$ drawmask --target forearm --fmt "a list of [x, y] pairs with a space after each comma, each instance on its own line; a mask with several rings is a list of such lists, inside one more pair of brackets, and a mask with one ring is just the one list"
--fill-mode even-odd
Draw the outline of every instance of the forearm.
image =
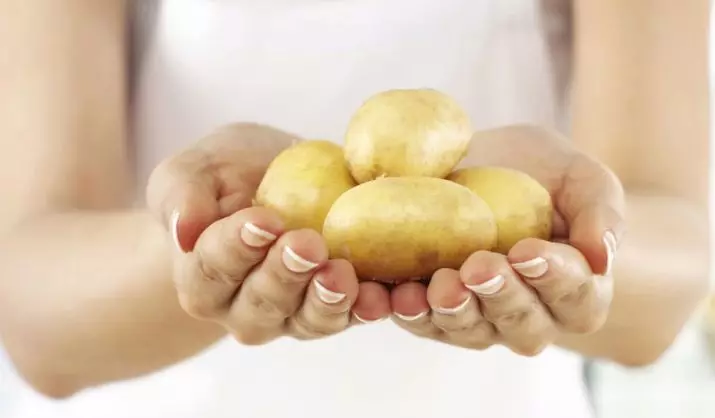
[[0, 331], [7, 349], [19, 370], [36, 388], [50, 395], [63, 396], [88, 386], [139, 375], [166, 366], [197, 352], [218, 339], [223, 332], [215, 326], [192, 319], [180, 309], [171, 282], [170, 245], [166, 234], [146, 211], [109, 213], [81, 212], [42, 216], [19, 226], [0, 239]]
[[605, 358], [627, 365], [641, 365], [653, 362], [668, 348], [696, 307], [699, 301], [706, 296], [709, 274], [709, 227], [707, 213], [699, 205], [677, 198], [631, 192], [628, 196], [628, 231], [619, 248], [614, 265], [614, 298], [608, 320], [600, 331], [586, 336], [563, 335], [560, 342], [563, 347], [577, 351], [589, 357]]

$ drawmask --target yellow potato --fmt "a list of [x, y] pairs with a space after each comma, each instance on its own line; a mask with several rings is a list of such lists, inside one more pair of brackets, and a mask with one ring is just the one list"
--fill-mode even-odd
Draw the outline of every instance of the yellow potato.
[[459, 268], [469, 255], [475, 251], [492, 249], [496, 242], [496, 224], [492, 214], [485, 202], [467, 188], [443, 179], [424, 177], [397, 177], [379, 179], [356, 186], [338, 198], [329, 212], [325, 221], [323, 232], [332, 258], [344, 258], [352, 263], [360, 279], [373, 279], [388, 282], [397, 282], [430, 275], [440, 268]]
[[529, 237], [547, 239], [551, 238], [553, 209], [551, 197], [548, 191], [537, 181], [525, 173], [511, 169], [499, 167], [477, 167], [457, 170], [446, 179], [465, 186], [482, 198], [491, 209], [496, 219], [498, 230], [498, 237], [495, 251], [505, 254], [519, 241]]
[[327, 212], [338, 197], [356, 184], [350, 174], [345, 161], [343, 151], [339, 145], [323, 140], [311, 140], [298, 143], [285, 150], [276, 157], [269, 166], [255, 196], [255, 204], [276, 210], [281, 216], [287, 229], [295, 229], [310, 228], [320, 232]]
[[382, 177], [419, 176], [444, 178], [451, 172], [465, 155], [473, 132], [468, 115], [452, 98], [438, 91], [430, 89], [401, 89], [382, 92], [368, 98], [356, 112], [349, 123], [345, 137], [345, 155], [354, 178], [360, 183]]

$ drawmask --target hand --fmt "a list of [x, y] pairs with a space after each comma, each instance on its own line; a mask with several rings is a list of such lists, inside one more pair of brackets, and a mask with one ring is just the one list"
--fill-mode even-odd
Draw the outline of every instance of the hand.
[[395, 322], [403, 328], [417, 335], [468, 348], [483, 349], [495, 344], [502, 344], [523, 355], [536, 355], [563, 333], [585, 334], [598, 330], [606, 320], [613, 293], [612, 265], [616, 250], [624, 232], [624, 193], [620, 182], [605, 166], [577, 151], [565, 140], [553, 133], [535, 128], [518, 126], [484, 132], [475, 136], [473, 143], [474, 152], [464, 162], [470, 166], [499, 165], [524, 171], [540, 181], [550, 192], [555, 204], [554, 239], [550, 242], [537, 239], [525, 239], [515, 245], [506, 256], [482, 250], [470, 256], [459, 270], [441, 269], [434, 274], [428, 285], [418, 282], [407, 282], [392, 290], [391, 299]]
[[329, 260], [326, 245], [321, 236], [314, 230], [285, 231], [280, 218], [271, 210], [251, 206], [252, 197], [268, 165], [277, 154], [298, 139], [286, 133], [258, 125], [239, 124], [230, 126], [202, 140], [194, 147], [164, 161], [152, 173], [147, 190], [148, 204], [172, 235], [177, 248], [174, 281], [180, 304], [193, 317], [218, 323], [243, 344], [263, 344], [284, 335], [302, 339], [320, 338], [342, 331], [354, 322], [351, 310], [360, 318], [377, 319], [389, 315], [389, 302], [387, 290], [376, 283], [359, 284], [351, 264], [344, 260]]

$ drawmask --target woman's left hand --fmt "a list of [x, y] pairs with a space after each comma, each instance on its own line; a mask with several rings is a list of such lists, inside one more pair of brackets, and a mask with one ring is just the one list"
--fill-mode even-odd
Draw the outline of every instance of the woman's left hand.
[[613, 280], [610, 273], [616, 251], [624, 233], [624, 193], [621, 184], [614, 174], [602, 164], [577, 151], [569, 142], [552, 132], [532, 127], [516, 126], [481, 133], [475, 136], [470, 154], [464, 162], [469, 166], [496, 165], [510, 167], [526, 172], [539, 181], [549, 190], [554, 202], [555, 212], [553, 240], [525, 239], [516, 244], [507, 255], [484, 251], [472, 254], [459, 270], [443, 269], [436, 272], [427, 285], [421, 282], [405, 282], [391, 291], [391, 302], [394, 313], [393, 320], [401, 327], [417, 335], [468, 348], [483, 349], [496, 344], [502, 344], [523, 355], [536, 355], [555, 340], [560, 333], [590, 333], [599, 329], [606, 320], [613, 294]]

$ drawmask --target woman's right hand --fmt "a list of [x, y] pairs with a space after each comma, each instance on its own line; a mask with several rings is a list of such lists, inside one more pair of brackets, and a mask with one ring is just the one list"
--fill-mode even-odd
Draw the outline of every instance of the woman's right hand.
[[191, 316], [221, 324], [241, 343], [254, 345], [266, 343], [284, 335], [302, 339], [315, 339], [338, 333], [357, 321], [368, 322], [384, 318], [390, 315], [389, 294], [381, 284], [369, 282], [359, 283], [351, 264], [345, 260], [329, 260], [326, 245], [319, 233], [312, 230], [285, 231], [278, 215], [267, 208], [251, 207], [251, 200], [267, 166], [274, 157], [297, 139], [286, 133], [258, 125], [231, 125], [202, 140], [194, 147], [164, 161], [152, 173], [147, 190], [147, 199], [150, 207], [161, 220], [173, 238], [177, 250], [174, 277], [180, 304]]

